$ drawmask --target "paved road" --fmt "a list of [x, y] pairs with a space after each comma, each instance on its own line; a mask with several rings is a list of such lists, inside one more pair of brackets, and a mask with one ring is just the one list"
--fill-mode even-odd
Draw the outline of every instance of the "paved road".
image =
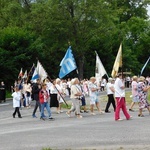
[[[76, 119], [72, 113], [72, 118], [68, 118], [65, 114], [66, 110], [63, 111], [65, 112], [58, 115], [53, 107], [52, 112], [53, 116], [55, 119], [55, 121], [43, 121], [38, 118], [37, 119], [32, 118], [31, 116], [33, 108], [29, 109], [25, 108], [21, 109], [22, 119], [16, 118], [12, 118], [12, 112], [14, 111], [12, 107], [12, 101], [8, 101], [4, 104], [0, 104], [0, 150], [41, 150], [44, 148], [50, 148], [56, 150], [92, 150], [134, 150], [139, 149], [150, 150], [150, 117], [146, 109], [144, 112], [145, 117], [137, 117], [138, 111], [137, 107], [135, 107], [135, 112], [129, 112], [133, 116], [133, 120], [114, 121], [114, 113], [106, 114], [101, 115], [99, 114], [92, 116], [88, 113], [83, 113], [83, 119]], [[107, 102], [103, 101], [101, 103], [102, 108], [104, 108]], [[121, 112], [121, 115], [124, 119], [124, 116]], [[38, 117], [39, 117], [39, 112], [37, 112]], [[31, 103], [34, 105], [34, 102]], [[110, 109], [112, 110], [112, 106]]]

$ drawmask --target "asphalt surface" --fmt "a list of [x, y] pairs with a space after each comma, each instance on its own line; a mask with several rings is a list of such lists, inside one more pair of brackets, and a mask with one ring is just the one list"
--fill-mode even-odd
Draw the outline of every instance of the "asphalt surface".
[[[28, 109], [26, 108], [22, 108], [21, 113], [23, 118], [13, 118], [12, 114], [14, 110], [12, 106], [12, 100], [7, 100], [6, 103], [1, 103], [0, 106], [0, 150], [41, 150], [45, 148], [49, 148], [53, 150], [137, 150], [143, 149], [146, 150], [150, 150], [150, 115], [146, 109], [143, 113], [146, 117], [138, 117], [138, 108], [136, 103], [134, 108], [135, 112], [129, 112], [132, 117], [132, 120], [126, 120], [124, 116], [121, 111], [121, 117], [125, 119], [122, 121], [114, 121], [114, 115], [112, 106], [110, 107], [111, 113], [99, 114], [95, 108], [95, 116], [90, 115], [90, 113], [82, 113], [83, 119], [77, 119], [72, 112], [72, 118], [69, 118], [66, 114], [67, 109], [62, 109], [65, 111], [60, 114], [56, 114], [56, 109], [54, 108], [51, 109], [52, 115], [55, 119], [54, 121], [48, 121], [50, 120], [43, 121], [39, 119], [40, 114], [38, 110], [36, 114], [39, 118], [32, 118], [32, 113], [34, 106], [34, 100], [32, 103], [32, 108]], [[105, 109], [106, 101], [103, 101], [100, 95], [101, 103], [101, 107], [103, 110]], [[89, 101], [89, 97], [86, 98], [87, 104]], [[67, 100], [68, 104], [72, 101]], [[44, 114], [47, 114], [46, 110]]]

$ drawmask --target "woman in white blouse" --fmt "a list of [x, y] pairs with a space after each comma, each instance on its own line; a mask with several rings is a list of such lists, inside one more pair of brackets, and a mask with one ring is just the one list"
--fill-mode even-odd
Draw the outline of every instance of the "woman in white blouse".
[[82, 92], [80, 88], [79, 87], [79, 82], [78, 78], [74, 78], [72, 81], [71, 90], [71, 96], [70, 97], [72, 101], [72, 106], [70, 110], [65, 113], [70, 117], [72, 111], [75, 111], [77, 118], [82, 118], [82, 116], [80, 114], [80, 97], [82, 96]]

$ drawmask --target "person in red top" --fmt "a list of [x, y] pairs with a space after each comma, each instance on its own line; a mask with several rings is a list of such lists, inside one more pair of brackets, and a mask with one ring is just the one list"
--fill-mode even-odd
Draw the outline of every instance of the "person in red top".
[[41, 115], [40, 119], [45, 120], [44, 109], [46, 107], [48, 114], [48, 118], [49, 120], [53, 120], [55, 119], [51, 117], [51, 111], [49, 105], [48, 106], [49, 94], [47, 90], [46, 91], [47, 85], [43, 83], [42, 86], [42, 88], [39, 93], [39, 98], [41, 106]]

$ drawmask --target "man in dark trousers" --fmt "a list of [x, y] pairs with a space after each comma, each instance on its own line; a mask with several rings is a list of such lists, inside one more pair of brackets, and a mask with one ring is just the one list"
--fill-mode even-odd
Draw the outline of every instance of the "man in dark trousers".
[[6, 88], [4, 82], [2, 81], [0, 85], [0, 104], [2, 101], [6, 102]]
[[36, 102], [33, 112], [32, 116], [33, 118], [37, 118], [35, 114], [37, 110], [38, 106], [41, 113], [41, 105], [39, 99], [39, 92], [41, 89], [40, 81], [38, 78], [36, 82], [37, 83], [33, 83], [32, 88], [33, 100], [37, 101]]

